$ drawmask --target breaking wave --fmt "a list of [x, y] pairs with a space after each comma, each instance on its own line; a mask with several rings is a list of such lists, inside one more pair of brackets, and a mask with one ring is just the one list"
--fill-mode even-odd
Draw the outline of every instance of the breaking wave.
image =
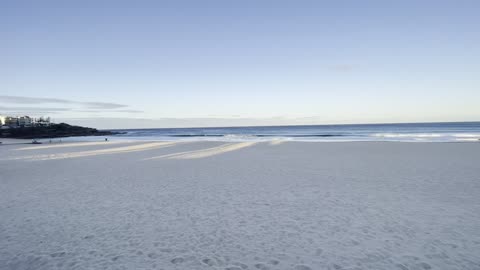
[[458, 122], [456, 123], [422, 123], [400, 124], [376, 124], [354, 125], [329, 125], [307, 126], [274, 126], [252, 127], [226, 127], [204, 128], [169, 128], [116, 130], [124, 133], [111, 138], [115, 139], [154, 140], [205, 140], [228, 141], [268, 141], [280, 139], [280, 140], [303, 141], [324, 141], [328, 142], [351, 141], [387, 141], [410, 142], [471, 142], [480, 141], [480, 122]]

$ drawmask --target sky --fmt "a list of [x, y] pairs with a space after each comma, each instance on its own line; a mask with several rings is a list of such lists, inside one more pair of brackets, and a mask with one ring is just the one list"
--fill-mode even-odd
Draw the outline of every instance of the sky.
[[15, 115], [50, 116], [53, 120], [101, 128], [141, 128], [164, 127], [321, 124], [465, 121], [480, 121], [480, 1], [443, 0], [365, 1], [302, 1], [234, 0], [208, 1], [121, 1], [48, 1], [0, 0], [0, 114]]

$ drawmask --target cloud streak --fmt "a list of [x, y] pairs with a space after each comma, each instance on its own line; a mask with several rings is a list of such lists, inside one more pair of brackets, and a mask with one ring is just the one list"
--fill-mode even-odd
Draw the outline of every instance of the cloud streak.
[[[20, 96], [0, 95], [0, 114], [19, 115], [35, 115], [60, 114], [91, 113], [95, 114], [110, 113], [134, 114], [145, 113], [141, 110], [130, 109], [127, 105], [115, 103], [103, 102], [91, 102], [77, 101], [66, 99], [30, 97]], [[59, 105], [58, 107], [54, 105]]]
[[10, 107], [0, 106], [0, 111], [11, 112], [46, 112], [44, 111], [53, 112], [60, 112], [71, 111], [71, 109], [70, 108], [66, 108], [46, 107]]
[[[141, 110], [137, 110], [125, 109], [123, 110], [111, 110], [107, 112], [111, 112], [126, 113], [143, 113], [145, 112]], [[101, 110], [72, 110], [76, 112], [93, 113], [102, 113], [106, 111]]]
[[127, 105], [115, 103], [101, 102], [89, 102], [75, 101], [66, 99], [48, 98], [29, 97], [17, 96], [0, 95], [0, 102], [4, 103], [13, 104], [33, 104], [37, 105], [46, 104], [64, 104], [79, 105], [86, 108], [93, 109], [107, 109], [105, 110], [125, 108], [129, 106]]

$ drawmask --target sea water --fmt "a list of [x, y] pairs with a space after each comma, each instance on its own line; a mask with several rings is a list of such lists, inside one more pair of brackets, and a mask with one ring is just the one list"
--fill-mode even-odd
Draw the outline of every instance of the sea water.
[[255, 141], [278, 140], [307, 141], [327, 141], [331, 142], [350, 141], [394, 141], [417, 142], [480, 142], [480, 122], [452, 122], [450, 123], [413, 123], [391, 124], [365, 124], [343, 125], [317, 125], [295, 126], [262, 126], [240, 127], [219, 127], [197, 128], [167, 128], [114, 130], [123, 133], [109, 137], [113, 139], [150, 140], [208, 140], [231, 141]]

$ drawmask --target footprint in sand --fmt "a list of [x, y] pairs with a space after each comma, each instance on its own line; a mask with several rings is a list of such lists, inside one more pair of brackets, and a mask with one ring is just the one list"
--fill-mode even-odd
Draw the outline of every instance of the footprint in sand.
[[257, 263], [256, 265], [255, 263], [255, 267], [258, 269], [263, 270], [269, 270], [270, 268], [266, 265], [261, 263]]
[[211, 259], [207, 258], [202, 260], [203, 263], [213, 267], [214, 265], [215, 267], [215, 261]]
[[428, 270], [433, 268], [428, 264], [428, 263], [422, 262], [417, 265], [420, 269], [423, 269]]
[[248, 265], [242, 263], [236, 262], [235, 262], [231, 264], [242, 269], [247, 269], [248, 267]]
[[178, 257], [173, 259], [170, 261], [174, 264], [178, 264], [181, 263], [185, 261], [185, 259], [181, 257]]
[[277, 260], [273, 260], [275, 259], [271, 260], [268, 262], [268, 263], [272, 265], [278, 265], [280, 262]]
[[67, 253], [65, 252], [55, 252], [57, 253], [53, 253], [49, 255], [54, 258], [57, 257], [62, 257]]
[[112, 261], [116, 261], [122, 257], [123, 256], [119, 255], [117, 256], [116, 256], [111, 259]]
[[154, 259], [158, 258], [158, 254], [151, 252], [153, 253], [149, 253], [147, 256], [152, 259]]
[[312, 269], [308, 266], [304, 265], [296, 265], [294, 269], [297, 270], [310, 270]]

